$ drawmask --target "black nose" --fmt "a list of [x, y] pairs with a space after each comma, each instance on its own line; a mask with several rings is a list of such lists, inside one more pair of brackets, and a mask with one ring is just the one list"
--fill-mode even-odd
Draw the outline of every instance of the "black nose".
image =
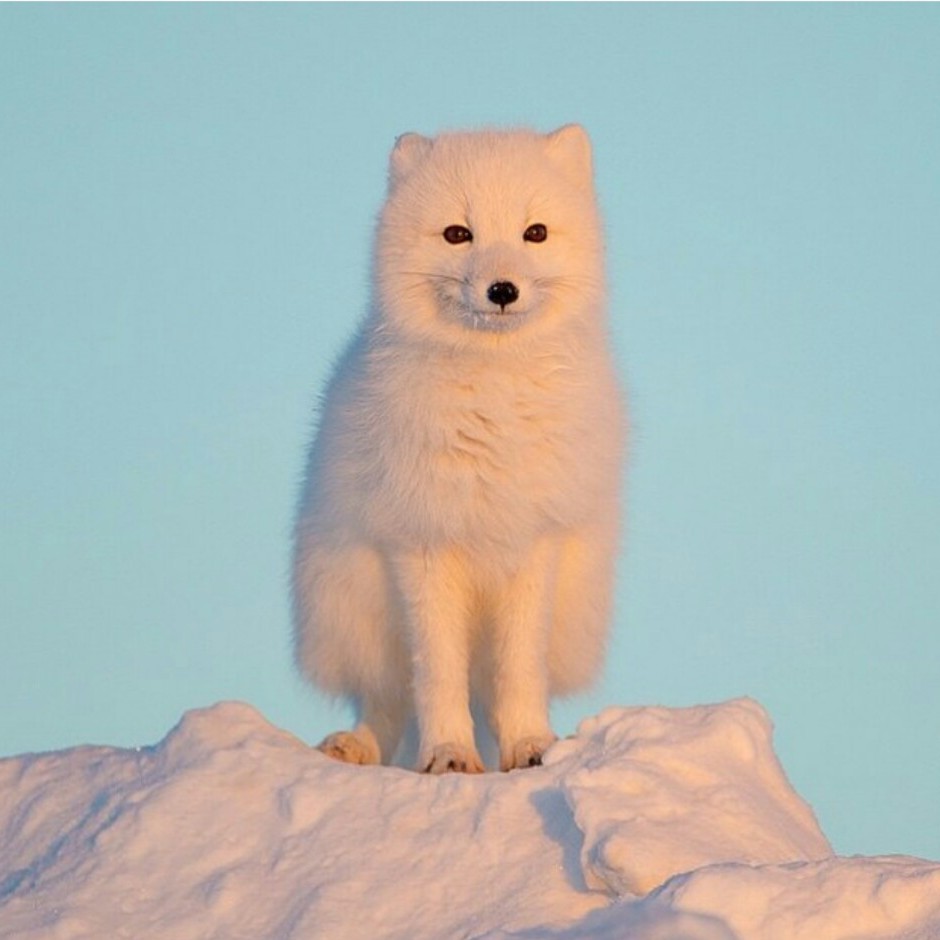
[[514, 283], [507, 281], [498, 281], [491, 284], [487, 291], [487, 297], [491, 302], [504, 308], [518, 299], [519, 295], [518, 289]]

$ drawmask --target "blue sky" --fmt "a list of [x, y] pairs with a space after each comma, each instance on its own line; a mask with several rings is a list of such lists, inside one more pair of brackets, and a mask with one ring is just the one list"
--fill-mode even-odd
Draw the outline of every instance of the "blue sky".
[[583, 123], [591, 132], [607, 229], [612, 321], [635, 424], [629, 473], [627, 538], [619, 576], [616, 633], [605, 678], [595, 691], [555, 709], [559, 732], [606, 704], [692, 704], [751, 694], [772, 711], [782, 762], [841, 853], [940, 855], [940, 316], [940, 67], [937, 5], [379, 5], [4, 5], [0, 10], [0, 426], [4, 444], [0, 514], [0, 755], [83, 743], [144, 744], [160, 738], [185, 709], [228, 698], [249, 700], [275, 722], [312, 741], [348, 721], [344, 709], [310, 694], [291, 670], [287, 582], [289, 533], [316, 396], [366, 301], [371, 228], [383, 194], [388, 151], [397, 133], [483, 125]]

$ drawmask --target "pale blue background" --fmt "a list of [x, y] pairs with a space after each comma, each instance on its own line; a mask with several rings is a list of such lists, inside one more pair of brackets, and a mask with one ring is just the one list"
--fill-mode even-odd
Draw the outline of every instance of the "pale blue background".
[[556, 710], [560, 732], [606, 704], [693, 704], [752, 694], [773, 713], [782, 762], [841, 853], [912, 853], [940, 859], [940, 15], [937, 5], [892, 6], [480, 6], [3, 7], [0, 11], [0, 288], [2, 388], [0, 754], [89, 743], [153, 743], [189, 708], [238, 697], [309, 741], [347, 721], [345, 712], [310, 695], [291, 671], [287, 590], [288, 532], [316, 395], [365, 301], [371, 224], [383, 194], [387, 152], [398, 132], [518, 121], [546, 130], [575, 119], [590, 128], [607, 222], [613, 322], [636, 425], [629, 483], [629, 533], [620, 583], [616, 634], [606, 678], [594, 693]]

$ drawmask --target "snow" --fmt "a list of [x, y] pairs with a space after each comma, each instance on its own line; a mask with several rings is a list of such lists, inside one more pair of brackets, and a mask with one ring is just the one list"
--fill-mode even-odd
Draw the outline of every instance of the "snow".
[[159, 745], [139, 750], [90, 747], [0, 760], [0, 938], [173, 938], [177, 940], [296, 940], [312, 938], [480, 938], [504, 940], [917, 940], [940, 937], [940, 863], [900, 857], [835, 858], [808, 805], [793, 791], [773, 751], [771, 722], [758, 703], [744, 699], [695, 709], [611, 708], [581, 724], [576, 735], [553, 746], [543, 767], [505, 774], [426, 776], [398, 768], [361, 768], [337, 763], [272, 725], [247, 704], [225, 703], [188, 713]]

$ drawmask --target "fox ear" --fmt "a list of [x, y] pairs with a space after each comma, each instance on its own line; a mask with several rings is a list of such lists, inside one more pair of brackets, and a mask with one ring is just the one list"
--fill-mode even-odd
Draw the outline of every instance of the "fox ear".
[[559, 164], [574, 179], [584, 185], [590, 186], [593, 178], [591, 143], [587, 133], [580, 124], [567, 124], [546, 136], [548, 155]]
[[433, 144], [432, 140], [416, 133], [409, 132], [398, 136], [390, 156], [389, 169], [389, 177], [390, 185], [394, 186], [410, 174], [429, 152]]

